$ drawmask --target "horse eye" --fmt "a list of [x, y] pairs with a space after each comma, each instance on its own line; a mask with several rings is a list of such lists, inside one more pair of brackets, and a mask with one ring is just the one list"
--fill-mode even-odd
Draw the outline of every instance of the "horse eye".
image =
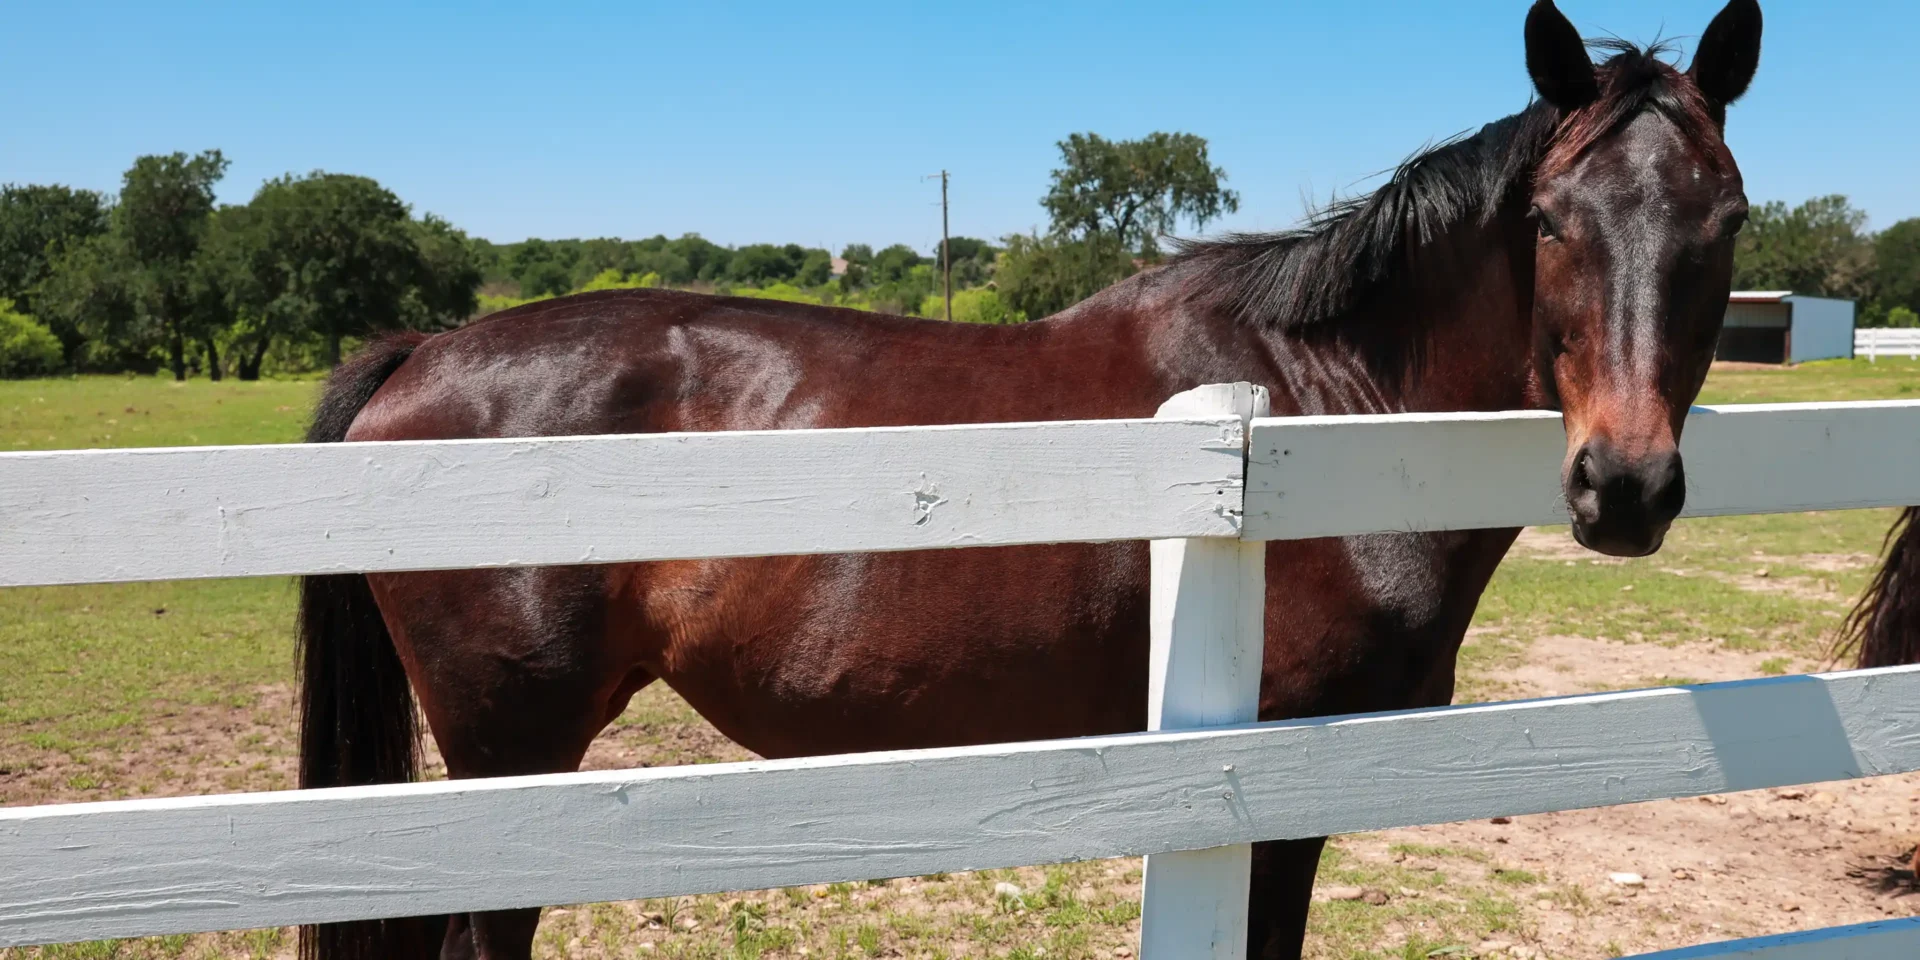
[[1543, 239], [1554, 240], [1559, 238], [1558, 226], [1550, 215], [1538, 205], [1533, 205], [1529, 215], [1535, 221], [1539, 236]]

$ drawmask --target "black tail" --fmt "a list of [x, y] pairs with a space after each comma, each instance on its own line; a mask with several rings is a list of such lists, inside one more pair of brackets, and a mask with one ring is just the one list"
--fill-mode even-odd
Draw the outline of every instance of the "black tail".
[[[417, 778], [420, 762], [420, 735], [408, 680], [364, 574], [303, 576], [300, 586], [299, 616], [301, 736], [299, 786], [309, 788], [404, 782]], [[438, 957], [445, 924], [443, 916], [339, 923], [302, 927], [299, 952], [302, 960], [378, 960]], [[331, 374], [306, 439], [312, 443], [341, 442], [364, 405], [425, 337], [404, 335], [376, 341], [341, 365]]]
[[1904, 510], [1887, 535], [1887, 550], [1881, 567], [1846, 621], [1836, 654], [1838, 658], [1856, 652], [1858, 667], [1867, 668], [1920, 663], [1920, 525], [1915, 524], [1920, 508], [1911, 507]]

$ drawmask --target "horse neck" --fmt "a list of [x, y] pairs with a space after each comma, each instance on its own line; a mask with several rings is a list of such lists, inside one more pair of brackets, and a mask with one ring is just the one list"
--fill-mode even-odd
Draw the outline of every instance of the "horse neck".
[[1390, 282], [1353, 317], [1335, 320], [1349, 330], [1366, 331], [1348, 341], [1357, 359], [1364, 365], [1384, 409], [1413, 412], [1492, 411], [1537, 406], [1531, 339], [1534, 239], [1523, 209], [1510, 202], [1488, 224], [1464, 224], [1437, 239], [1398, 280]]

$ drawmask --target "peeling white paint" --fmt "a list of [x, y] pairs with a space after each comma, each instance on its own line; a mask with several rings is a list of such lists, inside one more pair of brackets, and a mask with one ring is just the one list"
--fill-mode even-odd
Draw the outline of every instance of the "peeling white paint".
[[[967, 426], [568, 438], [0, 453], [0, 586], [364, 571], [389, 571], [788, 554], [814, 554], [1236, 534], [1215, 507], [1221, 495], [1239, 499], [1242, 460], [1221, 461], [1218, 417]], [[903, 521], [900, 476], [923, 477]]]

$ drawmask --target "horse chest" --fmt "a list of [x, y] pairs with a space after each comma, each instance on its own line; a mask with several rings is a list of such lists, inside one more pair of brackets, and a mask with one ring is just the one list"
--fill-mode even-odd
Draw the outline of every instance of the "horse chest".
[[1451, 695], [1454, 659], [1481, 595], [1514, 531], [1484, 531], [1469, 533], [1383, 534], [1270, 545], [1265, 662], [1261, 714], [1266, 719], [1391, 709], [1445, 702]]

